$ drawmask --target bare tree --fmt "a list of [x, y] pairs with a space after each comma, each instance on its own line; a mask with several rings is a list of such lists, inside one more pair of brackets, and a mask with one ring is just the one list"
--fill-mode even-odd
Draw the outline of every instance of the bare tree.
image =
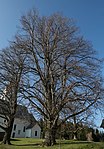
[[87, 127], [89, 128], [94, 126], [94, 117], [92, 111], [88, 110], [84, 112], [83, 112], [80, 114], [73, 117], [72, 116], [73, 128], [71, 131], [73, 132], [73, 138], [74, 140], [78, 140], [78, 133], [83, 130]]
[[0, 54], [0, 96], [1, 94], [0, 103], [0, 117], [4, 119], [5, 120], [3, 125], [1, 124], [0, 123], [0, 128], [2, 128], [5, 132], [5, 134], [2, 143], [5, 144], [11, 144], [10, 141], [11, 133], [13, 125], [15, 115], [16, 111], [17, 104], [17, 100], [20, 94], [19, 93], [19, 89], [22, 84], [23, 78], [23, 76], [26, 70], [25, 67], [25, 63], [26, 57], [23, 52], [23, 51], [12, 46], [10, 46], [10, 47], [3, 50]]
[[[20, 32], [16, 36], [14, 43], [17, 47], [27, 52], [28, 58], [30, 61], [29, 66], [30, 64], [30, 70], [28, 74], [27, 80], [25, 80], [23, 90], [21, 87], [21, 92], [23, 92], [25, 98], [28, 98], [35, 110], [43, 116], [46, 122], [45, 144], [51, 146], [49, 145], [55, 144], [55, 138], [58, 126], [59, 126], [71, 117], [81, 113], [88, 109], [88, 108], [96, 103], [101, 99], [101, 81], [99, 69], [100, 69], [100, 61], [94, 57], [95, 53], [93, 49], [91, 44], [78, 35], [78, 29], [75, 25], [72, 19], [65, 18], [59, 14], [54, 14], [48, 17], [40, 17], [35, 10], [31, 10], [29, 13], [21, 18], [21, 23]], [[73, 105], [75, 104], [79, 105], [76, 113], [72, 113]], [[63, 109], [67, 111], [67, 107], [69, 111], [64, 118], [63, 114]], [[61, 120], [60, 124], [57, 123], [60, 117], [60, 121]]]
[[[99, 101], [95, 101], [97, 102], [87, 108], [86, 105], [86, 103], [84, 103], [83, 104], [82, 99], [83, 96], [80, 90], [79, 94], [77, 90], [77, 94], [74, 89], [74, 95], [73, 99], [75, 98], [79, 99], [77, 100], [76, 101], [71, 103], [67, 103], [65, 107], [63, 108], [62, 112], [63, 118], [61, 119], [65, 120], [65, 119], [69, 121], [73, 124], [73, 128], [72, 128], [71, 132], [73, 132], [73, 139], [76, 140], [77, 140], [77, 135], [80, 130], [84, 129], [85, 128], [81, 126], [95, 127], [94, 121], [95, 115], [95, 111], [98, 111], [98, 109], [100, 113], [101, 107], [100, 103], [96, 103]], [[92, 97], [94, 96], [89, 96], [90, 95], [91, 95], [89, 91], [89, 94], [88, 96], [88, 94], [88, 93], [86, 94], [87, 96], [84, 95], [85, 97], [83, 98], [90, 98], [88, 97], [94, 98]], [[87, 109], [82, 112], [82, 108], [83, 110], [84, 108]], [[80, 114], [75, 114], [75, 113], [79, 113]], [[74, 115], [72, 116], [70, 118], [70, 116], [71, 115]], [[66, 118], [69, 116], [69, 118], [69, 119]], [[78, 101], [80, 100], [81, 98], [81, 101]], [[79, 112], [80, 110], [81, 112]], [[100, 90], [99, 91], [100, 93]], [[85, 94], [85, 91], [84, 92]], [[101, 94], [100, 95], [101, 97]]]

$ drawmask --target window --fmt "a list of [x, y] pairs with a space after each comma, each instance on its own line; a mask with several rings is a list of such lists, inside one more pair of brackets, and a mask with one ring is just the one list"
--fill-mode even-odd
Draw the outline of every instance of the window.
[[15, 133], [13, 131], [12, 138], [16, 137], [15, 136]]
[[14, 124], [14, 130], [16, 130], [16, 124]]
[[18, 130], [18, 134], [20, 134], [20, 132], [22, 131]]
[[35, 136], [37, 136], [37, 131], [35, 131]]
[[4, 118], [4, 123], [6, 123], [6, 120]]
[[23, 132], [25, 132], [25, 127], [24, 125]]

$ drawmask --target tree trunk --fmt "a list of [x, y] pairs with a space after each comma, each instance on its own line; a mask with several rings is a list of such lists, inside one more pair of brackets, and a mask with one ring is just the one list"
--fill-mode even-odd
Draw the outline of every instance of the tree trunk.
[[6, 144], [11, 145], [10, 139], [11, 137], [12, 128], [13, 126], [14, 118], [13, 118], [9, 121], [8, 122], [8, 126], [5, 131], [5, 133], [3, 139], [2, 144]]
[[74, 133], [73, 131], [74, 135], [74, 138], [72, 139], [77, 140], [77, 123], [76, 116], [74, 116]]
[[52, 141], [51, 130], [47, 129], [45, 135], [45, 142], [44, 142], [46, 146], [51, 146], [52, 145]]
[[74, 138], [72, 139], [77, 140], [77, 132], [74, 132]]
[[49, 129], [51, 130], [47, 130], [45, 136], [45, 145], [47, 146], [51, 146], [56, 144], [56, 129]]
[[56, 144], [56, 135], [57, 127], [53, 126], [55, 127], [50, 127], [52, 126], [50, 122], [48, 122], [46, 131], [45, 136], [45, 140], [44, 144], [47, 146], [51, 146]]
[[56, 134], [57, 130], [58, 129], [54, 128], [52, 130], [52, 145], [55, 145], [56, 143]]

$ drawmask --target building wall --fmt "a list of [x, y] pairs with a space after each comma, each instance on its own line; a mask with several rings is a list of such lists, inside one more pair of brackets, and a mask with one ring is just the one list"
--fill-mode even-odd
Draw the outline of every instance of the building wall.
[[40, 138], [41, 129], [37, 123], [34, 127], [26, 130], [26, 137], [33, 138]]
[[[25, 137], [25, 133], [26, 133], [26, 128], [29, 125], [29, 122], [26, 121], [26, 120], [21, 120], [21, 119], [15, 118], [15, 120], [14, 120], [14, 124], [13, 124], [12, 133], [11, 133], [11, 137], [15, 137], [15, 138], [24, 138]], [[24, 128], [25, 127], [25, 128]], [[25, 129], [25, 130], [24, 130]]]
[[[12, 130], [11, 137], [16, 138], [23, 138], [27, 137], [34, 138], [40, 138], [41, 129], [37, 123], [33, 128], [29, 129], [25, 129], [25, 132], [24, 130], [24, 126], [26, 128], [29, 124], [29, 122], [25, 120], [22, 120], [18, 118], [15, 118]], [[0, 117], [0, 124], [4, 126], [5, 123], [3, 118]], [[0, 128], [0, 132], [4, 132], [4, 130]]]
[[27, 138], [31, 138], [31, 129], [26, 129], [26, 132], [25, 137]]
[[[31, 133], [31, 136], [32, 138], [40, 138], [41, 129], [38, 124], [37, 124], [32, 128], [32, 133]], [[36, 131], [38, 132], [36, 133]], [[36, 134], [37, 134], [37, 135]]]

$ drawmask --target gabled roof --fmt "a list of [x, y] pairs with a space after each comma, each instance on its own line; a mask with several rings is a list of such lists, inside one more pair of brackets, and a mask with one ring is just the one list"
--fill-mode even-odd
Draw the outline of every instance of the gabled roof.
[[26, 128], [26, 129], [30, 129], [34, 127], [36, 124], [37, 123], [32, 123], [34, 124], [29, 124]]
[[[22, 120], [26, 120], [30, 123], [32, 124], [37, 122], [36, 121], [34, 117], [31, 113], [29, 113], [26, 107], [22, 105], [17, 105], [17, 110], [16, 111], [15, 118], [18, 118]], [[5, 100], [0, 100], [0, 114], [5, 115], [7, 116], [10, 112], [9, 105], [8, 107], [8, 102]]]
[[17, 118], [21, 119], [26, 120], [31, 123], [36, 123], [36, 121], [34, 117], [31, 113], [29, 113], [26, 107], [21, 105], [18, 105], [17, 108], [15, 116], [15, 118]]

